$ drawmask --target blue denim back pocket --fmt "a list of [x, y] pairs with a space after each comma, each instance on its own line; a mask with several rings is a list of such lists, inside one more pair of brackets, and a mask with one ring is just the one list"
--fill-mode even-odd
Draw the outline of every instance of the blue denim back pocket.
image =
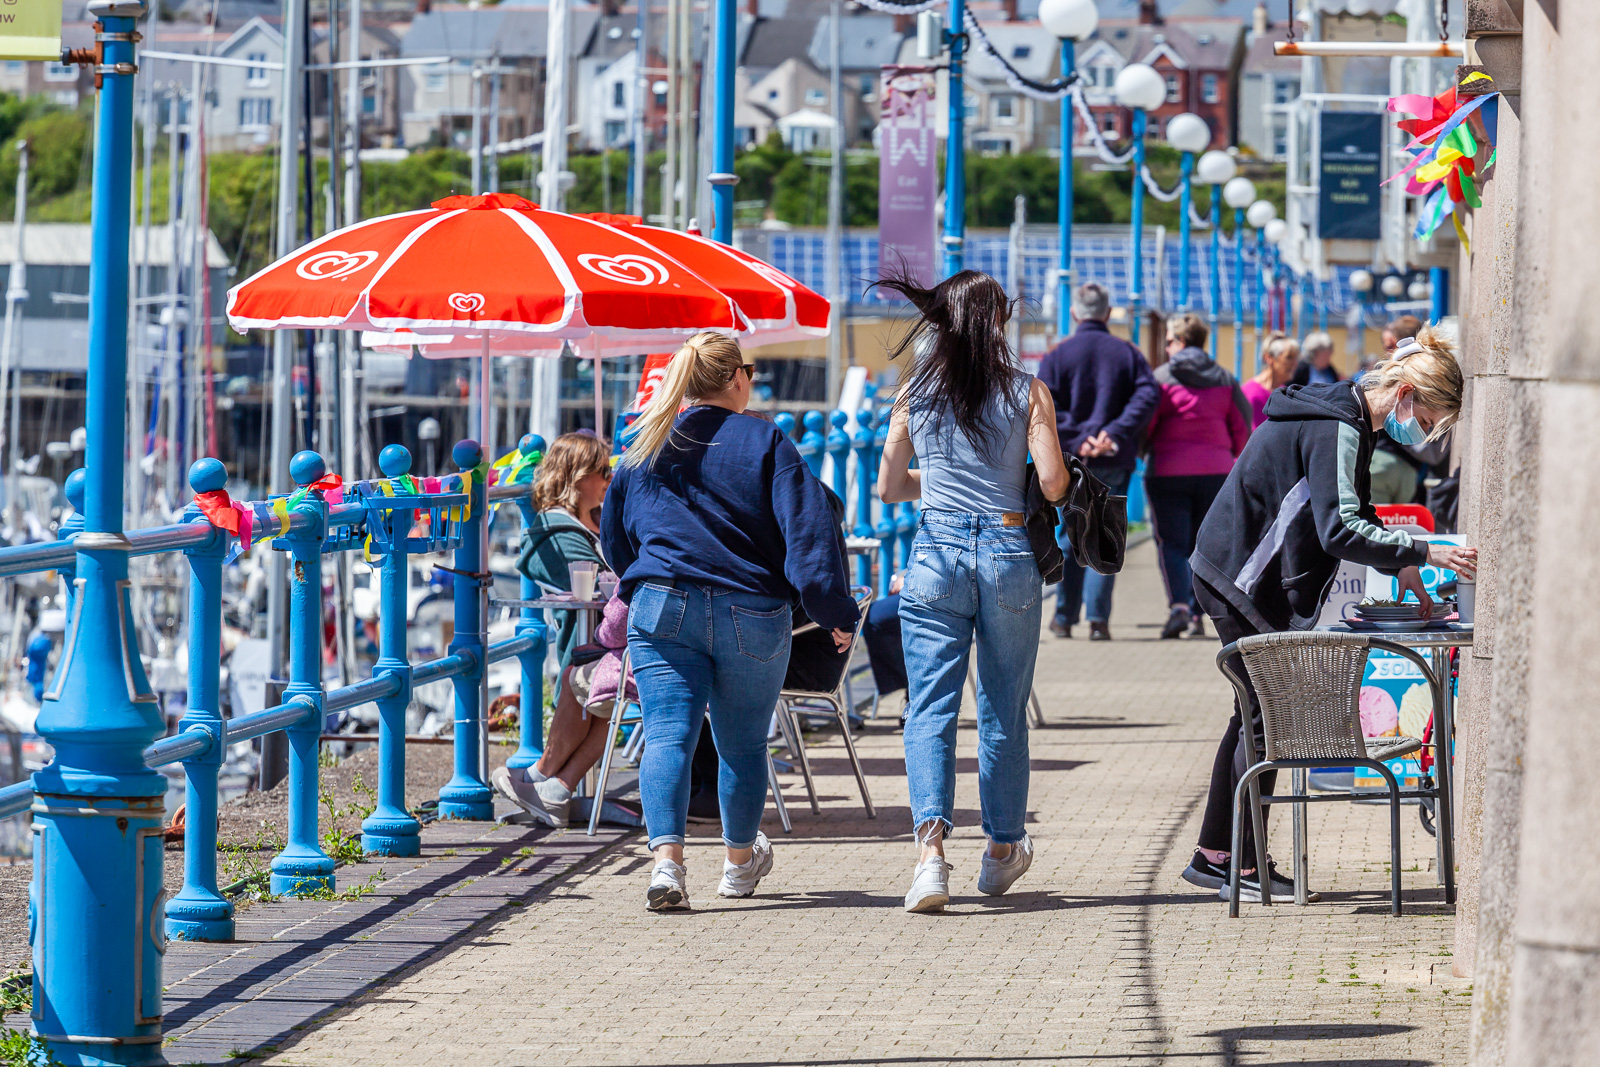
[[995, 552], [991, 554], [997, 598], [1001, 606], [1009, 611], [1020, 614], [1033, 608], [1041, 595], [1042, 581], [1034, 554], [1030, 551], [1017, 552]]
[[932, 540], [919, 537], [913, 546], [911, 563], [906, 572], [903, 583], [903, 594], [921, 603], [930, 604], [950, 597], [954, 590], [956, 560], [959, 550], [954, 548], [947, 549]]
[[686, 594], [680, 590], [648, 583], [637, 587], [630, 604], [629, 623], [634, 630], [643, 635], [660, 638], [672, 638], [678, 634], [686, 610]]
[[735, 605], [731, 607], [738, 649], [741, 654], [761, 662], [770, 662], [788, 649], [792, 628], [792, 611], [787, 605], [770, 612], [751, 609]]

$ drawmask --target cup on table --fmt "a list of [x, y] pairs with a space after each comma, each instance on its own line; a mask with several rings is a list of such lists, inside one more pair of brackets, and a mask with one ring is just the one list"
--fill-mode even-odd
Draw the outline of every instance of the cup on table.
[[1470, 624], [1474, 622], [1475, 610], [1475, 581], [1457, 577], [1457, 588], [1458, 622], [1465, 624]]
[[569, 578], [574, 598], [581, 601], [593, 600], [597, 575], [597, 565], [592, 562], [574, 562], [569, 564]]
[[619, 582], [619, 577], [610, 571], [600, 573], [597, 580], [597, 584], [601, 597], [608, 601], [614, 596]]

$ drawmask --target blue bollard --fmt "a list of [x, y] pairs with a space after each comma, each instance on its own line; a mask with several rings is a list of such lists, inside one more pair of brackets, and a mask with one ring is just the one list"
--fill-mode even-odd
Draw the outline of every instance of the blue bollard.
[[143, 750], [163, 732], [162, 715], [142, 669], [128, 594], [129, 543], [122, 530], [126, 403], [135, 19], [145, 12], [139, 0], [90, 0], [89, 10], [103, 30], [91, 203], [91, 246], [83, 531], [75, 537], [77, 587], [60, 664], [35, 726], [55, 752], [52, 763], [32, 775], [33, 874], [29, 929], [34, 965], [32, 1029], [58, 1060], [77, 1065], [161, 1065], [162, 956], [167, 946], [160, 918], [164, 895], [162, 830], [165, 778], [144, 765]]
[[[310, 521], [274, 540], [273, 547], [288, 550], [292, 558], [290, 622], [290, 681], [284, 692], [284, 701], [305, 703], [306, 713], [285, 731], [290, 745], [287, 846], [271, 863], [270, 890], [275, 895], [304, 896], [335, 888], [334, 861], [323, 852], [319, 839], [319, 738], [325, 724], [322, 683], [322, 595], [321, 566], [322, 544], [326, 536], [326, 506], [318, 492], [310, 490], [290, 511], [291, 516], [306, 516]], [[306, 488], [327, 473], [323, 459], [313, 451], [301, 451], [291, 459], [290, 474], [298, 487]]]
[[901, 570], [909, 569], [913, 542], [920, 522], [919, 515], [915, 505], [908, 501], [899, 503], [896, 521], [896, 528], [899, 544], [899, 565]]
[[485, 521], [486, 488], [482, 479], [468, 475], [482, 463], [481, 445], [469, 439], [457, 442], [452, 451], [452, 460], [463, 473], [463, 481], [470, 481], [470, 517], [462, 524], [461, 541], [454, 555], [454, 636], [447, 649], [450, 654], [464, 653], [474, 660], [473, 668], [452, 678], [456, 709], [454, 725], [454, 775], [439, 793], [438, 815], [442, 818], [485, 821], [493, 819], [492, 791], [479, 773], [479, 758], [484, 729], [481, 682], [487, 667], [479, 603], [479, 577], [485, 563], [480, 557], [480, 524]]
[[[191, 573], [187, 708], [178, 732], [199, 728], [211, 735], [211, 747], [184, 760], [186, 776], [184, 882], [177, 896], [166, 904], [165, 931], [169, 938], [193, 941], [231, 941], [235, 932], [233, 904], [218, 891], [216, 869], [219, 770], [226, 752], [226, 728], [220, 712], [220, 671], [222, 610], [222, 562], [230, 541], [228, 533], [217, 529], [206, 543], [185, 549]], [[224, 489], [228, 472], [219, 460], [207, 457], [192, 464], [188, 483], [196, 494]], [[205, 522], [200, 509], [191, 503], [182, 516], [185, 522]]]
[[[380, 764], [378, 798], [374, 811], [362, 821], [361, 848], [372, 854], [403, 857], [420, 855], [420, 825], [405, 806], [405, 719], [412, 688], [406, 630], [409, 565], [406, 545], [413, 521], [414, 509], [409, 507], [369, 514], [368, 522], [381, 521], [390, 547], [382, 563], [380, 575], [380, 655], [373, 668], [373, 677], [392, 676], [399, 683], [396, 693], [377, 702], [380, 719]], [[377, 461], [382, 474], [391, 480], [410, 472], [412, 458], [407, 448], [393, 443], [382, 450]]]
[[848, 509], [846, 468], [850, 447], [850, 439], [843, 428], [848, 422], [848, 415], [840, 410], [834, 410], [829, 417], [831, 428], [825, 439], [825, 451], [832, 459], [832, 488], [844, 506]]
[[[858, 538], [867, 538], [873, 535], [870, 511], [873, 479], [871, 471], [874, 438], [872, 412], [864, 408], [857, 413], [858, 429], [851, 442], [856, 459], [857, 502], [856, 521], [851, 533]], [[871, 584], [872, 561], [869, 554], [864, 553], [857, 556], [857, 584], [867, 586]]]
[[796, 422], [794, 415], [790, 412], [784, 411], [776, 414], [773, 418], [773, 422], [782, 433], [787, 437], [793, 438]]
[[826, 439], [821, 431], [825, 423], [822, 412], [813, 410], [806, 412], [803, 418], [804, 432], [801, 437], [799, 448], [806, 463], [812, 474], [820, 479], [826, 450]]
[[[875, 489], [870, 497], [877, 502], [879, 518], [874, 528], [874, 535], [878, 538], [880, 545], [878, 596], [883, 599], [889, 596], [889, 584], [894, 568], [894, 557], [897, 528], [893, 506], [878, 499]], [[874, 445], [871, 465], [872, 479], [875, 488], [876, 477], [888, 439], [890, 423], [890, 413], [887, 407], [880, 407], [875, 413]]]
[[[534, 648], [518, 655], [520, 670], [519, 711], [520, 742], [518, 750], [507, 759], [507, 766], [512, 769], [534, 766], [542, 755], [543, 743], [544, 678], [543, 667], [547, 653], [548, 630], [541, 610], [522, 607], [515, 630], [517, 635], [530, 634], [536, 638]], [[519, 445], [524, 454], [543, 453], [546, 444], [540, 435], [524, 435]], [[540, 592], [537, 583], [521, 574], [519, 596], [525, 600], [538, 599]], [[526, 530], [531, 524], [534, 513], [531, 498], [524, 495], [516, 500]]]

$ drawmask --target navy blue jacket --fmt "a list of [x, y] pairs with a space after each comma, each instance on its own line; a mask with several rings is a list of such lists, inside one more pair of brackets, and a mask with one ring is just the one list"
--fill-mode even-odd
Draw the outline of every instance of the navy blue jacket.
[[1045, 355], [1037, 377], [1050, 389], [1056, 406], [1058, 432], [1063, 452], [1075, 456], [1084, 440], [1104, 430], [1119, 445], [1117, 454], [1085, 461], [1091, 469], [1135, 469], [1140, 438], [1148, 426], [1160, 399], [1160, 389], [1144, 356], [1137, 347], [1111, 334], [1104, 321], [1084, 320], [1071, 336]]
[[839, 532], [822, 483], [809, 471], [792, 443], [772, 422], [713, 406], [694, 406], [679, 416], [668, 443], [649, 465], [619, 467], [604, 500], [600, 537], [606, 558], [621, 578], [618, 595], [629, 601], [639, 582], [667, 578], [792, 602], [798, 598], [810, 618], [826, 628], [853, 629], [860, 615], [849, 591]]

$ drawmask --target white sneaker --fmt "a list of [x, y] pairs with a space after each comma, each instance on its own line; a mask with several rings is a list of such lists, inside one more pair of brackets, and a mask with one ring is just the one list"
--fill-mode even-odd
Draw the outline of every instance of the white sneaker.
[[653, 911], [690, 910], [691, 906], [686, 889], [686, 866], [667, 860], [657, 861], [653, 869], [650, 883], [647, 892], [647, 909]]
[[986, 849], [982, 858], [977, 888], [984, 894], [994, 896], [1002, 895], [1030, 868], [1033, 856], [1033, 847], [1030, 838], [1025, 834], [1023, 840], [1012, 845], [1011, 852], [1003, 859], [992, 858]]
[[563, 828], [568, 825], [567, 812], [564, 806], [553, 809], [547, 804], [534, 783], [527, 781], [520, 772], [514, 775], [506, 767], [498, 767], [491, 773], [491, 784], [497, 792], [520, 807], [537, 821], [551, 828]]
[[953, 867], [941, 857], [935, 856], [920, 864], [915, 868], [912, 886], [905, 898], [905, 910], [912, 913], [941, 911], [949, 901], [949, 872]]
[[774, 853], [771, 845], [764, 833], [760, 831], [753, 846], [751, 859], [743, 864], [735, 864], [725, 859], [723, 875], [717, 891], [719, 896], [727, 898], [752, 897], [760, 880], [770, 872], [774, 863]]

